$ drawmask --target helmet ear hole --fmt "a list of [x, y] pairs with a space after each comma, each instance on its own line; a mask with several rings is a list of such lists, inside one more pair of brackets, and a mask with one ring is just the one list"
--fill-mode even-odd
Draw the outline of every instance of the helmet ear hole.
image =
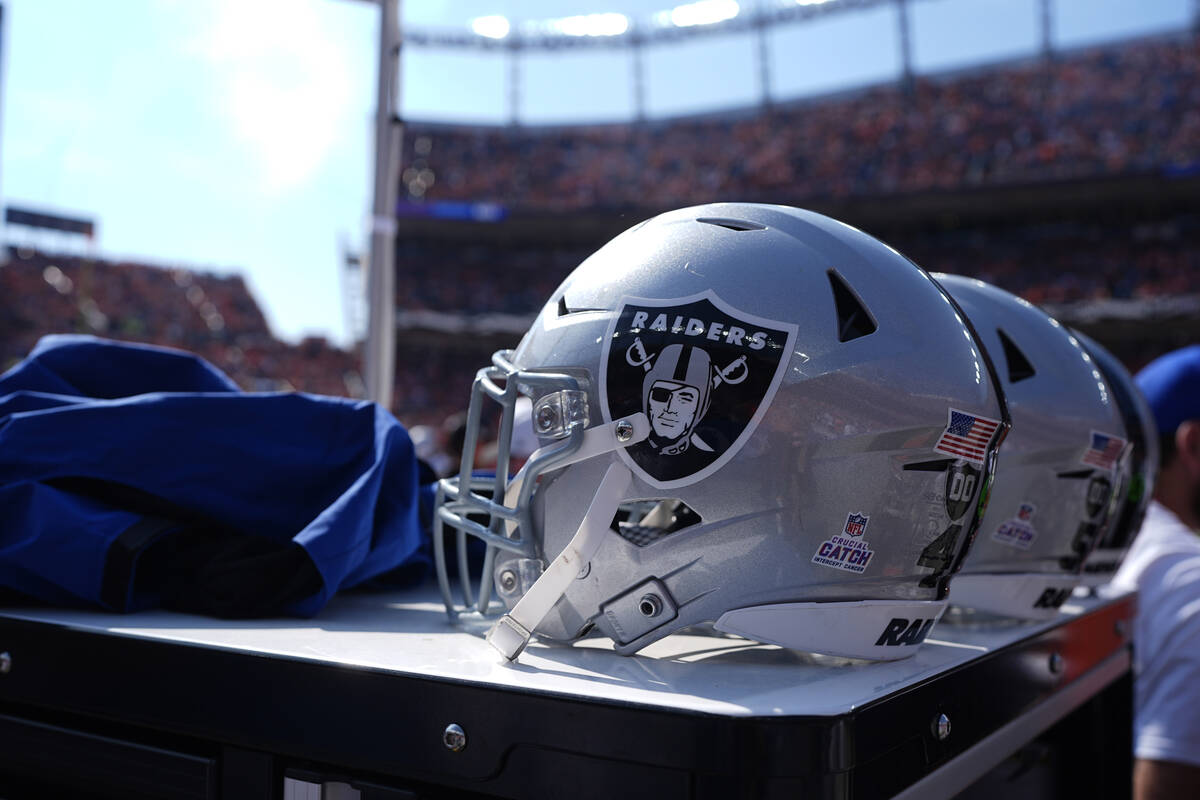
[[1020, 349], [1004, 331], [1003, 329], [997, 328], [998, 337], [1001, 343], [1008, 369], [1008, 378], [1010, 385], [1034, 376], [1036, 371], [1032, 364]]
[[839, 342], [845, 342], [871, 334], [877, 329], [877, 325], [861, 301], [853, 291], [834, 270], [828, 270], [828, 276], [833, 294], [837, 313], [838, 336]]
[[649, 499], [628, 502], [621, 505], [611, 527], [617, 533], [627, 541], [639, 547], [644, 547], [680, 530], [692, 527], [702, 522], [700, 515], [685, 503], [677, 499]]

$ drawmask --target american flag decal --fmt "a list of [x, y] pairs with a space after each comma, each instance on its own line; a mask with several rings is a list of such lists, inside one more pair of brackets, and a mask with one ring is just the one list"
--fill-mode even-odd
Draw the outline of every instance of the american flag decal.
[[977, 463], [982, 463], [986, 453], [986, 449], [1001, 422], [954, 409], [949, 409], [949, 423], [934, 446], [935, 451], [962, 458]]
[[1104, 469], [1112, 469], [1123, 451], [1126, 443], [1124, 439], [1095, 431], [1091, 431], [1091, 445], [1081, 458], [1082, 463]]

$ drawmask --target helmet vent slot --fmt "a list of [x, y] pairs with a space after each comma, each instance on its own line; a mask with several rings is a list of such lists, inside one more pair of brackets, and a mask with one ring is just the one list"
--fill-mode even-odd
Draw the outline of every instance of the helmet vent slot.
[[1015, 383], [1035, 375], [1036, 371], [1028, 359], [1007, 334], [1001, 329], [997, 327], [997, 333], [1002, 345], [1008, 368], [1009, 383]]
[[943, 472], [948, 471], [950, 467], [954, 464], [954, 459], [938, 459], [926, 461], [909, 463], [904, 464], [902, 469], [908, 471]]
[[557, 302], [557, 316], [562, 317], [567, 316], [572, 314], [588, 312], [602, 311], [605, 309], [595, 308], [573, 308], [569, 307], [564, 294], [560, 296]]
[[1083, 479], [1090, 478], [1095, 471], [1089, 467], [1084, 469], [1057, 472], [1056, 477], [1063, 479]]
[[862, 302], [854, 292], [834, 270], [828, 270], [828, 275], [834, 298], [837, 314], [838, 336], [840, 342], [845, 342], [868, 335], [876, 331], [877, 325]]
[[627, 541], [639, 547], [647, 546], [671, 534], [698, 524], [702, 521], [700, 515], [679, 499], [649, 499], [628, 502], [621, 504], [610, 528]]
[[765, 230], [766, 226], [761, 224], [745, 220], [729, 218], [720, 218], [707, 217], [703, 218], [698, 218], [697, 222], [716, 226], [739, 232], [744, 231]]

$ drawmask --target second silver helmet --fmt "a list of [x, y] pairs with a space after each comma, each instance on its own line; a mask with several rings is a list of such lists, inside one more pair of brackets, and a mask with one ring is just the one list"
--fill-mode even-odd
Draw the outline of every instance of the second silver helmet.
[[1114, 480], [1114, 507], [1111, 524], [1083, 565], [1083, 584], [1096, 585], [1108, 582], [1116, 572], [1144, 519], [1154, 488], [1159, 458], [1158, 434], [1153, 415], [1133, 377], [1121, 362], [1110, 351], [1089, 337], [1075, 330], [1075, 335], [1104, 377], [1112, 392], [1123, 421], [1124, 435], [1129, 444], [1122, 459], [1118, 463]]
[[951, 581], [950, 598], [954, 605], [1007, 616], [1034, 619], [1054, 616], [1080, 580], [1083, 564], [1108, 526], [1118, 465], [1125, 450], [1124, 426], [1113, 394], [1090, 356], [1061, 324], [1023, 299], [982, 281], [958, 276], [935, 274], [935, 278], [954, 297], [973, 323], [996, 366], [1012, 418], [1012, 429], [1000, 448], [992, 494], [978, 534], [961, 572]]

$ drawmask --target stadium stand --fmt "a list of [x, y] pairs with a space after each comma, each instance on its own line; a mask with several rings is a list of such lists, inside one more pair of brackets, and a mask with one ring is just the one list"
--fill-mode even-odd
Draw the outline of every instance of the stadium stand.
[[[878, 231], [873, 225], [863, 225], [930, 271], [975, 276], [1013, 291], [1099, 339], [1134, 369], [1200, 332], [1193, 321], [1200, 310], [1200, 217], [1188, 213], [1142, 221], [1119, 212], [1115, 221], [1104, 223], [1073, 219], [956, 226], [947, 229]], [[475, 370], [489, 363], [491, 350], [514, 346], [550, 294], [571, 269], [611, 235], [607, 220], [596, 222], [597, 234], [578, 243], [545, 243], [555, 232], [537, 225], [524, 240], [492, 240], [489, 228], [463, 224], [422, 234], [427, 225], [417, 223], [398, 248], [397, 310], [402, 330], [397, 369], [399, 379], [397, 408], [431, 426], [466, 403]], [[637, 220], [620, 219], [619, 228]]]
[[[1039, 224], [891, 235], [885, 239], [926, 269], [974, 276], [1002, 286], [1038, 304], [1117, 298], [1121, 299], [1200, 292], [1200, 217], [1183, 216], [1149, 223], [1129, 223], [1118, 226], [1077, 223]], [[403, 263], [411, 265], [397, 293], [398, 309], [440, 311], [452, 309], [468, 315], [515, 314], [529, 321], [560, 281], [595, 247], [545, 247], [534, 244], [488, 247], [446, 239], [410, 240], [402, 245]]]
[[918, 78], [911, 93], [892, 85], [867, 89], [840, 97], [813, 99], [753, 113], [651, 123], [547, 128], [475, 128], [413, 125], [407, 138], [405, 188], [410, 199], [488, 201], [526, 209], [664, 208], [722, 199], [795, 202], [803, 200], [1018, 184], [1129, 174], [1195, 172], [1200, 166], [1200, 54], [1194, 34], [1173, 38], [1127, 43], [1066, 55], [1049, 64], [1041, 60], [960, 75]]
[[[397, 268], [398, 341], [394, 410], [406, 424], [445, 432], [468, 399], [471, 380], [496, 348], [514, 346], [543, 301], [578, 262], [615, 233], [665, 208], [724, 199], [785, 202], [819, 210], [876, 234], [928, 269], [977, 276], [1020, 294], [1100, 340], [1134, 369], [1160, 353], [1200, 336], [1200, 70], [1200, 38], [1191, 33], [1106, 46], [1027, 62], [917, 79], [911, 91], [885, 86], [758, 109], [647, 123], [541, 128], [410, 123], [406, 133]], [[294, 345], [277, 340], [241, 278], [11, 248], [9, 264], [0, 268], [0, 369], [23, 355], [44, 332], [77, 331], [186, 348], [204, 355], [248, 389], [360, 395], [359, 356], [315, 337]], [[478, 222], [462, 218], [462, 204], [497, 203], [505, 212]], [[454, 219], [438, 219], [437, 204], [459, 204]]]
[[234, 378], [244, 389], [260, 391], [293, 390], [346, 396], [359, 383], [357, 357], [316, 336], [292, 346], [274, 338], [260, 309], [240, 275], [222, 276], [180, 268], [170, 269], [143, 264], [71, 255], [54, 255], [24, 248], [9, 248], [7, 264], [0, 268], [0, 371], [26, 355], [40, 337], [49, 333], [82, 333], [186, 349], [199, 354]]
[[[397, 301], [403, 340], [424, 342], [414, 359], [441, 351], [435, 389], [399, 390], [408, 409], [434, 425], [441, 395], [450, 414], [465, 404], [471, 379], [494, 347], [513, 346], [544, 299], [575, 264], [618, 231], [665, 208], [724, 199], [782, 202], [820, 210], [878, 235], [928, 269], [977, 276], [1019, 293], [1104, 342], [1133, 368], [1200, 333], [1191, 321], [1200, 307], [1200, 225], [1194, 202], [1200, 183], [1200, 39], [1187, 33], [1112, 45], [960, 73], [918, 78], [909, 92], [893, 84], [761, 109], [641, 123], [544, 127], [492, 127], [411, 123], [407, 130], [401, 197], [407, 195], [397, 255]], [[460, 217], [456, 203], [494, 203], [506, 211], [499, 223], [437, 219], [439, 203]], [[475, 348], [468, 354], [461, 344], [467, 331]]]

